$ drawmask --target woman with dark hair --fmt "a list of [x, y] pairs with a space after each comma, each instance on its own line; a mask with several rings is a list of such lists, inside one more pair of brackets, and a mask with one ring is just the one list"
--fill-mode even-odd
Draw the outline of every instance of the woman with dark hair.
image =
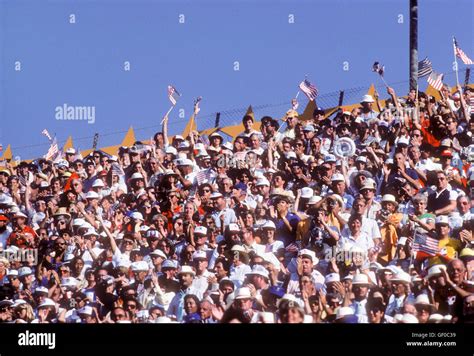
[[69, 262], [69, 266], [71, 266], [71, 277], [78, 278], [82, 279], [84, 275], [84, 261], [82, 257], [76, 256]]
[[196, 295], [192, 294], [187, 294], [184, 298], [184, 310], [186, 314], [183, 319], [184, 323], [192, 323], [199, 322], [201, 318], [200, 317], [200, 306], [199, 308], [200, 303], [199, 299]]

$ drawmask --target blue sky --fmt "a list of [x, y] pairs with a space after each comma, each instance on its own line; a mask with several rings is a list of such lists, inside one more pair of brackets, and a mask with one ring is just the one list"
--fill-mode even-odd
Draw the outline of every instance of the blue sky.
[[[185, 110], [185, 119], [178, 118], [176, 108], [170, 119], [170, 133], [181, 132], [191, 112], [193, 97], [202, 96], [200, 130], [212, 124], [212, 113], [254, 105], [288, 103], [296, 93], [298, 84], [306, 74], [322, 94], [353, 87], [368, 87], [372, 82], [381, 83], [370, 69], [376, 59], [386, 66], [385, 78], [389, 83], [406, 81], [408, 77], [408, 0], [386, 1], [329, 0], [239, 1], [162, 1], [108, 0], [80, 1], [0, 0], [0, 140], [4, 148], [11, 142], [14, 154], [26, 159], [43, 155], [49, 146], [41, 132], [45, 127], [61, 141], [71, 134], [80, 149], [91, 148], [93, 133], [100, 133], [99, 146], [119, 143], [128, 127], [143, 128], [136, 132], [138, 138], [148, 139], [157, 129], [162, 116], [169, 107], [166, 91], [167, 84], [173, 84], [182, 94], [177, 107]], [[455, 34], [460, 45], [469, 56], [474, 57], [473, 25], [474, 3], [470, 0], [419, 0], [419, 59], [428, 55], [437, 71], [446, 73], [452, 71], [453, 54], [451, 36]], [[91, 125], [84, 121], [59, 121], [55, 119], [55, 107], [65, 104], [76, 106], [95, 106], [96, 122]], [[270, 109], [256, 112], [258, 119], [266, 113], [280, 117], [288, 107], [280, 105]], [[402, 83], [395, 88], [405, 95], [408, 86]], [[75, 14], [76, 24], [69, 24], [70, 14]], [[185, 14], [185, 24], [179, 24], [179, 14]], [[349, 61], [349, 71], [343, 71], [343, 61]], [[130, 71], [123, 70], [125, 60], [130, 62]], [[16, 61], [21, 62], [21, 71], [14, 70]], [[294, 24], [288, 23], [290, 13], [294, 15]], [[239, 61], [239, 71], [234, 70], [234, 61]], [[236, 112], [231, 122], [240, 120]], [[399, 24], [399, 15], [404, 16], [403, 23]], [[446, 78], [453, 85], [452, 75]]]

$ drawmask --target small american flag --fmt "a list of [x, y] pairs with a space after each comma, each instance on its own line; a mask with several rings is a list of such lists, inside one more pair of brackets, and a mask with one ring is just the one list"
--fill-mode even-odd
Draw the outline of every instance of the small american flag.
[[439, 91], [443, 86], [443, 82], [442, 82], [444, 74], [437, 74], [436, 72], [432, 71], [432, 72], [427, 79], [428, 84], [429, 84], [434, 88]]
[[457, 42], [455, 38], [453, 36], [454, 48], [454, 52], [456, 56], [462, 60], [465, 65], [469, 65], [474, 64], [474, 63], [459, 47]]
[[211, 169], [203, 169], [196, 174], [196, 178], [199, 186], [200, 185], [210, 181], [213, 175], [213, 173]]
[[373, 64], [372, 71], [377, 73], [381, 76], [385, 75], [384, 74], [384, 67], [381, 63], [377, 62], [376, 62]]
[[175, 95], [179, 96], [181, 95], [173, 86], [169, 85], [168, 88], [168, 97], [173, 106], [176, 105], [176, 100]]
[[52, 160], [56, 156], [59, 151], [56, 138], [55, 136], [51, 143], [50, 147], [48, 151], [44, 157], [47, 160]]
[[50, 142], [52, 139], [52, 138], [47, 129], [43, 129], [41, 133], [47, 137]]
[[421, 259], [436, 256], [439, 252], [439, 241], [424, 234], [420, 233], [416, 233], [413, 243], [412, 250], [415, 254], [417, 259]]
[[418, 65], [418, 77], [421, 78], [430, 74], [433, 70], [431, 61], [430, 61], [427, 56], [426, 58], [419, 62]]
[[316, 86], [315, 86], [306, 79], [300, 83], [299, 86], [300, 90], [307, 96], [310, 101], [312, 101], [317, 97], [318, 93]]

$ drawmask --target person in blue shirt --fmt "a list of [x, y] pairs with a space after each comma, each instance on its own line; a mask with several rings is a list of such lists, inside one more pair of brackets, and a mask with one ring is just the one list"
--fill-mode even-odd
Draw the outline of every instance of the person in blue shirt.
[[291, 201], [290, 197], [284, 196], [278, 196], [274, 201], [274, 205], [276, 212], [276, 217], [275, 221], [276, 229], [276, 240], [281, 240], [284, 244], [285, 248], [296, 241], [296, 233], [297, 225], [300, 220], [298, 216], [290, 212]]

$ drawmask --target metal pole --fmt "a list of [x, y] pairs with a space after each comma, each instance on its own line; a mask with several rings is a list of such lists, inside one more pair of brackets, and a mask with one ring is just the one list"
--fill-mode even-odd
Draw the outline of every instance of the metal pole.
[[340, 91], [339, 96], [338, 106], [342, 106], [343, 104], [344, 95], [344, 91]]
[[417, 89], [418, 73], [418, 0], [410, 0], [410, 26], [409, 30], [410, 52], [410, 69], [409, 73], [410, 83], [410, 90]]
[[215, 128], [218, 128], [220, 123], [220, 112], [218, 112], [216, 113], [215, 124]]

